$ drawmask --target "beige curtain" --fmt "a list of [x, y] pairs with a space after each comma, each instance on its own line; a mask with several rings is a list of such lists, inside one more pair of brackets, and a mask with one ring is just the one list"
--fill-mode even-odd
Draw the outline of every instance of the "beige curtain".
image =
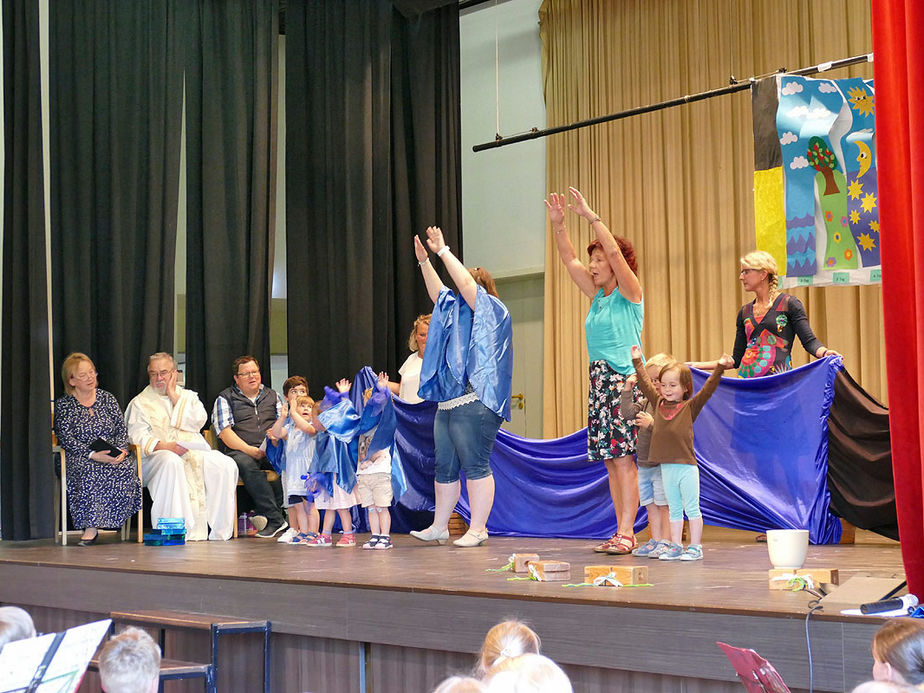
[[[743, 92], [549, 137], [547, 152], [547, 189], [562, 192], [577, 186], [613, 232], [627, 237], [636, 246], [645, 304], [644, 348], [649, 355], [664, 350], [683, 360], [707, 360], [733, 348], [736, 312], [747, 299], [738, 282], [739, 257], [755, 247], [753, 208], [753, 142], [750, 91]], [[540, 10], [544, 83], [548, 126], [556, 126], [728, 85], [730, 74], [740, 79], [872, 52], [869, 0], [544, 0]], [[586, 425], [587, 365], [583, 323], [589, 304], [563, 270], [549, 230], [546, 243], [544, 417], [544, 437], [562, 436]], [[875, 397], [884, 398], [886, 387], [880, 286], [791, 290], [805, 303], [814, 330], [824, 344], [843, 353], [848, 371]], [[592, 236], [586, 222], [570, 213], [566, 219], [575, 247], [584, 249]], [[871, 64], [829, 73], [831, 77], [873, 77]], [[806, 364], [808, 356], [798, 345], [793, 352], [794, 366]]]

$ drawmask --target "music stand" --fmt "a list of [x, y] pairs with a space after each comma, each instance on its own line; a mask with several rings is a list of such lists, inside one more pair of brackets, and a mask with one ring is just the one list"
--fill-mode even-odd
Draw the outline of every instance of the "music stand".
[[726, 655], [737, 673], [740, 680], [749, 693], [791, 693], [776, 669], [765, 659], [752, 649], [734, 647], [723, 642], [716, 642]]

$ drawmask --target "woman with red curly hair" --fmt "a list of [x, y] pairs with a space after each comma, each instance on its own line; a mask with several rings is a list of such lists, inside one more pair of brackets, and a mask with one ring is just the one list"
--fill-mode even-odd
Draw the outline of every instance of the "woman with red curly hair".
[[[564, 223], [565, 195], [551, 192], [545, 203], [560, 257], [572, 280], [593, 301], [584, 324], [590, 365], [590, 384], [588, 414], [588, 459], [605, 463], [608, 474], [609, 488], [617, 519], [617, 533], [593, 550], [601, 553], [628, 554], [637, 546], [633, 528], [639, 501], [637, 471], [634, 460], [636, 433], [632, 422], [623, 420], [619, 415], [620, 397], [629, 375], [634, 373], [630, 347], [640, 344], [644, 313], [642, 288], [637, 276], [637, 265], [634, 250], [628, 240], [613, 235], [577, 189], [569, 187], [574, 202], [566, 206], [590, 223], [596, 237], [587, 249], [590, 259], [587, 267], [577, 257]], [[641, 394], [636, 390], [634, 400], [640, 399]]]

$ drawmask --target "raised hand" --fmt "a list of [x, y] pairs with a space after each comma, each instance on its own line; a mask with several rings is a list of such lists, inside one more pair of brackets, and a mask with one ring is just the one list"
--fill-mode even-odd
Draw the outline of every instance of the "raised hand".
[[573, 187], [569, 187], [569, 191], [574, 200], [574, 203], [568, 205], [569, 209], [589, 220], [596, 218], [596, 213], [591, 209], [580, 191]]
[[381, 387], [387, 387], [389, 381], [389, 377], [387, 373], [383, 371], [378, 374], [378, 385], [381, 389]]
[[625, 384], [627, 388], [633, 388], [637, 381], [637, 374], [630, 374], [626, 379]]
[[726, 369], [732, 368], [734, 365], [734, 361], [732, 357], [726, 353], [721, 356], [718, 360], [718, 364]]
[[552, 192], [544, 202], [547, 208], [549, 219], [553, 226], [557, 226], [562, 224], [564, 220], [564, 195]]
[[425, 262], [429, 257], [428, 253], [426, 249], [420, 240], [419, 236], [416, 233], [414, 236], [414, 244], [415, 254], [418, 262], [421, 263]]
[[633, 345], [631, 349], [631, 357], [634, 359], [639, 358], [637, 359], [642, 359], [642, 351], [638, 345]]
[[335, 385], [337, 389], [341, 394], [349, 392], [351, 383], [348, 379], [342, 379], [337, 381]]
[[427, 228], [427, 245], [432, 252], [439, 253], [446, 245], [443, 237], [443, 233], [440, 227], [432, 226]]

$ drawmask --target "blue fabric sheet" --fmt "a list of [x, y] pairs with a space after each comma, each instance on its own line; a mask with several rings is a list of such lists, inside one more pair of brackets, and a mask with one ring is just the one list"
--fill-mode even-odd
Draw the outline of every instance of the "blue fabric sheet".
[[[829, 357], [783, 374], [753, 379], [725, 378], [695, 423], [695, 450], [701, 473], [701, 506], [706, 524], [756, 531], [778, 528], [806, 528], [813, 543], [836, 543], [840, 537], [840, 523], [828, 509], [830, 497], [827, 486], [827, 418], [833, 395], [834, 378], [842, 363], [839, 358]], [[501, 430], [491, 460], [496, 483], [495, 503], [487, 526], [493, 535], [584, 538], [606, 538], [617, 530], [604, 465], [586, 460], [586, 428], [573, 434], [556, 440], [530, 440]], [[429, 401], [414, 405], [394, 399], [397, 419], [396, 441], [404, 466], [409, 490], [399, 503], [411, 510], [433, 510], [433, 419], [437, 406]], [[464, 486], [458, 510], [466, 519], [470, 517]], [[640, 509], [635, 528], [641, 530], [646, 524], [645, 510]], [[695, 387], [701, 387], [707, 374], [694, 371]]]

